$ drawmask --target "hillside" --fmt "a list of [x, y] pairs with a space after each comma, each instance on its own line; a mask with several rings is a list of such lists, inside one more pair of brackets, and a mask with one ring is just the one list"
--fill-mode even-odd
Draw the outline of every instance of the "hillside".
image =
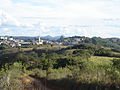
[[[44, 46], [32, 49], [28, 51], [19, 51], [15, 53], [9, 53], [6, 55], [3, 54], [0, 59], [0, 79], [0, 88], [13, 90], [17, 88], [17, 90], [26, 90], [30, 90], [27, 88], [37, 88], [41, 87], [44, 88], [48, 88], [51, 90], [102, 90], [119, 90], [120, 88], [120, 59], [120, 53], [114, 51], [110, 48], [102, 47], [97, 45], [87, 44], [83, 43], [85, 44], [81, 44], [70, 46]], [[4, 83], [3, 81], [4, 78]], [[41, 86], [38, 85], [43, 85]]]
[[94, 44], [95, 45], [102, 46], [115, 49], [120, 49], [120, 39], [119, 38], [113, 39], [115, 38], [107, 38], [93, 37], [92, 38], [81, 36], [72, 36], [74, 37], [60, 38], [58, 41], [63, 43], [65, 45], [73, 45], [83, 43]]

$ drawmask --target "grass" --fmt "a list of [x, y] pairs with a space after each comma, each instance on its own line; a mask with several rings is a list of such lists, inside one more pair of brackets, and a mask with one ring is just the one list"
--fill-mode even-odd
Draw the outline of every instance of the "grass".
[[72, 55], [73, 51], [77, 50], [75, 49], [71, 49], [69, 50], [65, 50], [64, 53], [66, 55]]
[[99, 56], [93, 56], [89, 59], [93, 61], [98, 60], [96, 61], [101, 60], [113, 60], [114, 58], [115, 57], [111, 57]]
[[52, 50], [58, 50], [64, 48], [68, 47], [67, 46], [57, 45], [52, 45], [54, 46], [48, 45], [42, 45], [38, 47], [35, 48], [39, 50], [39, 49], [43, 49]]

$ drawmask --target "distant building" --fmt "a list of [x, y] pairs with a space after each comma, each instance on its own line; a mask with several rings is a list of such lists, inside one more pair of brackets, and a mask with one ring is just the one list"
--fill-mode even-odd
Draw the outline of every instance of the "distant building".
[[40, 39], [40, 37], [39, 35], [38, 45], [42, 45], [43, 44], [43, 40]]
[[30, 45], [32, 43], [30, 42], [22, 42], [21, 45]]
[[1, 36], [0, 39], [3, 40], [7, 40], [7, 37], [5, 37]]
[[13, 41], [15, 39], [11, 38], [8, 38], [8, 40]]
[[15, 45], [20, 47], [21, 45], [22, 44], [18, 43]]
[[9, 44], [11, 47], [15, 47], [17, 45], [15, 43], [11, 43]]

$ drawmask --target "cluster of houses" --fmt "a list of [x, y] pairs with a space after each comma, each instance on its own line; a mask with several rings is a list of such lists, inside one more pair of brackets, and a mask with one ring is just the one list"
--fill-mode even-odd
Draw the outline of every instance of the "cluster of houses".
[[38, 45], [49, 44], [53, 45], [54, 44], [58, 45], [59, 44], [60, 46], [61, 43], [47, 40], [41, 40], [40, 37], [36, 40], [27, 41], [27, 40], [16, 39], [12, 37], [10, 37], [0, 36], [0, 45], [3, 44], [5, 44], [11, 47], [18, 47], [16, 46], [20, 47], [24, 45]]
[[8, 38], [8, 37], [1, 36], [0, 39], [0, 45], [3, 44], [9, 45], [9, 46], [13, 47], [17, 46], [21, 46], [21, 43], [24, 41], [22, 40], [15, 39], [11, 37]]
[[41, 40], [40, 37], [37, 39], [31, 39], [30, 41], [28, 40], [24, 40], [18, 39], [11, 37], [0, 36], [0, 45], [3, 44], [5, 44], [12, 47], [17, 47], [18, 46], [19, 47], [25, 45], [41, 45], [45, 44], [56, 45], [73, 45], [78, 44], [83, 42], [88, 38], [84, 37], [77, 36], [65, 38], [57, 40], [52, 40], [54, 41], [48, 40]]
[[33, 45], [37, 44], [35, 45], [43, 44], [43, 40], [35, 41], [29, 42], [31, 41], [25, 41], [20, 39], [16, 39], [11, 37], [0, 36], [0, 45], [3, 44], [5, 44], [12, 47], [20, 46], [24, 45], [28, 45], [35, 44]]

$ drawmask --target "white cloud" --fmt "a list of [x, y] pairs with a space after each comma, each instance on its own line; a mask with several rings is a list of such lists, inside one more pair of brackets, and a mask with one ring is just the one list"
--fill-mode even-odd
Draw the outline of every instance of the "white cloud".
[[[27, 2], [22, 2], [14, 3], [9, 0], [4, 0], [6, 1], [1, 0], [0, 2], [4, 4], [1, 6], [0, 7], [5, 8], [6, 8], [6, 10], [15, 16], [19, 16], [17, 17], [24, 16], [31, 16], [35, 17], [33, 16], [46, 17], [63, 17], [67, 18], [65, 17], [74, 18], [83, 16], [92, 17], [104, 17], [104, 13], [101, 12], [95, 7], [102, 6], [103, 3], [101, 2], [77, 2], [75, 1], [69, 2], [65, 0], [53, 0], [55, 1], [47, 0], [43, 1], [45, 2], [41, 1], [37, 1], [39, 0], [35, 1], [31, 0]], [[41, 5], [33, 5], [32, 6], [32, 2], [35, 2], [39, 4]], [[43, 5], [43, 6], [40, 4], [44, 3], [48, 5]], [[54, 7], [50, 6], [52, 3]], [[31, 2], [31, 3], [28, 2], [32, 1]]]
[[20, 23], [14, 18], [5, 12], [6, 11], [1, 10], [0, 12], [0, 16], [1, 22], [0, 20], [1, 25], [7, 26], [11, 25], [12, 26], [20, 26]]
[[[110, 20], [104, 21], [103, 21], [100, 19], [107, 18], [111, 18], [116, 19], [114, 18], [119, 18], [120, 14], [119, 7], [120, 9], [120, 1], [118, 0], [73, 0], [16, 0], [14, 3], [13, 0], [0, 0], [0, 8], [1, 8], [7, 12], [8, 12], [7, 17], [9, 17], [9, 19], [3, 19], [6, 20], [4, 23], [7, 26], [5, 27], [3, 28], [7, 28], [14, 31], [12, 31], [6, 32], [8, 33], [10, 32], [10, 34], [14, 33], [24, 35], [37, 35], [39, 31], [35, 24], [41, 22], [45, 23], [44, 28], [40, 29], [42, 30], [42, 35], [47, 35], [49, 34], [54, 35], [58, 35], [62, 34], [67, 35], [75, 35], [98, 36], [107, 37], [116, 36], [120, 36], [120, 28], [118, 27], [120, 22], [119, 20], [109, 21]], [[90, 26], [88, 27], [71, 27], [68, 25], [75, 25], [86, 26]], [[6, 27], [9, 25], [13, 25], [16, 26], [15, 29], [8, 27], [10, 28]], [[53, 29], [49, 28], [52, 26], [56, 27]], [[22, 17], [32, 17], [34, 18], [24, 18]], [[19, 31], [24, 32], [22, 33], [16, 33]], [[38, 17], [40, 17], [35, 19], [34, 17]], [[31, 32], [27, 32], [30, 30], [31, 30]], [[17, 29], [16, 31], [14, 30]]]
[[120, 13], [119, 8], [120, 8], [119, 4], [120, 2], [116, 0], [117, 1], [105, 0], [97, 0], [99, 1], [94, 0], [88, 1], [90, 0], [84, 0], [86, 1], [80, 0], [48, 0], [43, 0], [45, 1], [37, 0], [20, 0], [22, 1], [18, 0], [16, 3], [9, 0], [0, 0], [1, 6], [0, 4], [0, 8], [2, 8], [6, 9], [6, 11], [10, 13], [14, 16], [19, 17], [51, 17], [59, 17], [72, 18], [87, 17], [91, 18], [92, 17], [97, 18], [114, 17], [114, 16], [119, 17]]

